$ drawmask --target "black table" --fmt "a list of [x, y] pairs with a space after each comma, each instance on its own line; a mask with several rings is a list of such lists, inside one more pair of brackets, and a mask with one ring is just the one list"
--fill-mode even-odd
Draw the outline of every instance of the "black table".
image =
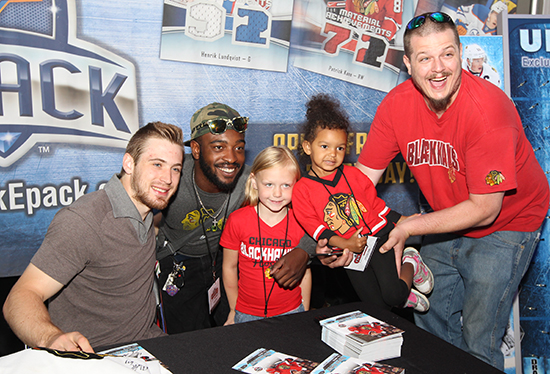
[[405, 368], [406, 374], [429, 373], [503, 373], [493, 367], [427, 332], [417, 327], [411, 322], [388, 311], [376, 308], [365, 303], [352, 303], [296, 314], [271, 318], [263, 320], [178, 334], [148, 340], [138, 341], [142, 346], [167, 365], [172, 373], [239, 373], [231, 367], [258, 348], [265, 348], [306, 359], [320, 362], [336, 351], [321, 341], [321, 329], [318, 320], [355, 310], [359, 310], [404, 330], [404, 341], [400, 358], [382, 361], [391, 365]]

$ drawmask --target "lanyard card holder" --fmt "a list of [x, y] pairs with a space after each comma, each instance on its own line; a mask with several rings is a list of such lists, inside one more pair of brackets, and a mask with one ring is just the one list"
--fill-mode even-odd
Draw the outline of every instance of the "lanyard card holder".
[[364, 249], [361, 253], [353, 253], [353, 259], [350, 264], [345, 267], [347, 269], [359, 271], [363, 271], [368, 265], [376, 247], [377, 242], [379, 239], [378, 237], [368, 236], [367, 238], [367, 242]]

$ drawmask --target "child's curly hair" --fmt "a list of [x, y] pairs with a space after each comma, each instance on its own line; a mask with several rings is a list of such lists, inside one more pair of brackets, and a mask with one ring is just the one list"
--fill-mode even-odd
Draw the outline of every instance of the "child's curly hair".
[[304, 134], [304, 139], [312, 143], [318, 132], [323, 129], [339, 130], [343, 130], [347, 133], [351, 132], [351, 127], [347, 113], [342, 109], [339, 101], [328, 94], [321, 93], [312, 97], [306, 104], [306, 121], [302, 126], [302, 131]]

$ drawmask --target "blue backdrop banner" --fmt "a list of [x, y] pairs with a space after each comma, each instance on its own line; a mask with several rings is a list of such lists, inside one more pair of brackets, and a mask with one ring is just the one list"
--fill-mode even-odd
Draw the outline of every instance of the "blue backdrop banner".
[[[119, 172], [126, 142], [141, 125], [158, 120], [180, 126], [189, 139], [189, 119], [198, 108], [215, 101], [228, 104], [250, 119], [250, 128], [246, 135], [247, 162], [251, 162], [259, 151], [272, 144], [285, 144], [296, 150], [300, 141], [298, 126], [304, 119], [306, 102], [314, 93], [325, 92], [337, 97], [347, 110], [354, 128], [350, 138], [347, 162], [354, 164], [364, 144], [371, 121], [385, 92], [295, 67], [296, 49], [289, 45], [288, 60], [280, 70], [251, 69], [161, 59], [161, 54], [168, 23], [180, 18], [183, 1], [167, 1], [136, 2], [129, 0], [102, 2], [89, 0], [4, 1], [0, 14], [0, 201], [0, 276], [20, 275], [40, 244], [55, 213], [84, 194], [97, 190], [115, 173]], [[403, 161], [395, 160], [382, 179], [380, 191], [391, 207], [406, 214], [417, 212], [418, 194], [414, 180]], [[271, 4], [259, 2], [259, 6], [269, 6], [273, 13], [284, 1]], [[368, 79], [374, 70], [364, 67], [364, 74]], [[292, 33], [298, 35], [297, 25], [292, 24]], [[294, 3], [294, 13], [304, 3]], [[187, 52], [186, 43], [179, 48]]]

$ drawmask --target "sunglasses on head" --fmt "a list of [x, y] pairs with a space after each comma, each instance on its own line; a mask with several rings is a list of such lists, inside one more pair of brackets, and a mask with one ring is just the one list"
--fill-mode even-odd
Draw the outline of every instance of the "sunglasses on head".
[[234, 117], [232, 120], [223, 118], [207, 120], [202, 122], [200, 125], [195, 128], [195, 132], [201, 128], [207, 126], [212, 134], [221, 134], [225, 132], [229, 128], [233, 129], [239, 133], [244, 133], [247, 129], [248, 117]]
[[452, 19], [446, 13], [438, 12], [429, 13], [423, 14], [413, 18], [407, 25], [407, 30], [412, 30], [422, 26], [426, 22], [426, 18], [430, 18], [433, 22], [440, 23], [453, 23]]

